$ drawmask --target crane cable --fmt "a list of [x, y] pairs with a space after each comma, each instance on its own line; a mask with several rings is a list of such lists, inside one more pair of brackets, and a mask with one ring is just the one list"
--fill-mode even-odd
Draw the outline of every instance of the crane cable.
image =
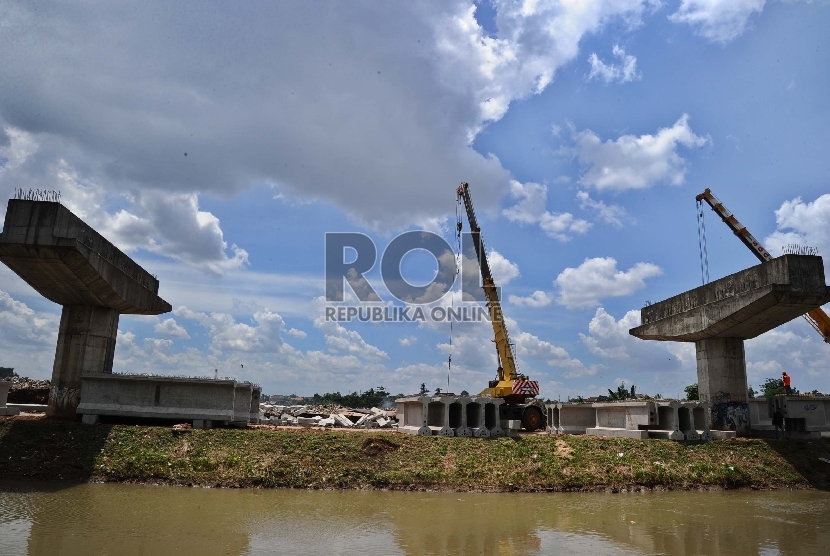
[[[459, 206], [461, 201], [457, 197], [456, 208], [456, 251], [455, 255], [456, 265], [456, 276], [459, 276], [461, 265], [461, 236], [462, 224]], [[450, 332], [449, 343], [448, 366], [447, 391], [450, 392], [450, 378], [452, 357], [453, 337], [453, 321], [451, 316], [450, 319]], [[453, 292], [450, 290], [451, 306], [451, 312], [454, 308], [454, 299]]]
[[706, 239], [703, 202], [702, 200], [697, 200], [697, 216], [698, 232], [700, 259], [701, 273], [703, 286], [709, 282], [708, 253]]

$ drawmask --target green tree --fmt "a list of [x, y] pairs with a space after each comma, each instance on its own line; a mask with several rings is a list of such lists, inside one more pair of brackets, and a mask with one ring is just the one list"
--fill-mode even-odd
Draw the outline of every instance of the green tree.
[[757, 393], [750, 385], [747, 390], [747, 394], [748, 398], [755, 398], [757, 395]]
[[636, 388], [633, 384], [630, 389], [630, 390], [625, 387], [625, 383], [623, 381], [617, 388], [616, 392], [608, 388], [608, 396], [601, 395], [596, 399], [601, 402], [610, 401], [620, 401], [628, 399], [635, 399]]
[[684, 388], [687, 400], [699, 400], [699, 396], [698, 383], [693, 384], [689, 385]]
[[[782, 378], [767, 378], [764, 383], [759, 386], [760, 389], [764, 397], [771, 397], [777, 395], [782, 395], [786, 394], [786, 390], [784, 386]], [[796, 395], [800, 394], [796, 388], [791, 388], [792, 394]]]
[[371, 388], [364, 392], [353, 392], [345, 395], [338, 392], [328, 393], [321, 395], [315, 393], [311, 400], [315, 405], [339, 405], [357, 408], [381, 407], [394, 398], [388, 394], [384, 387], [378, 387], [378, 389]]

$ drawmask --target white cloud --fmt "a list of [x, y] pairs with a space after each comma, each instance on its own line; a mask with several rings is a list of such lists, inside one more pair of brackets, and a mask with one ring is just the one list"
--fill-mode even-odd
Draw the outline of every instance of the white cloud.
[[452, 355], [452, 367], [482, 372], [482, 379], [479, 383], [483, 389], [486, 381], [495, 376], [498, 365], [498, 360], [494, 343], [492, 343], [493, 333], [492, 326], [487, 322], [470, 324], [460, 331], [454, 331], [451, 347], [448, 342], [436, 344], [436, 348], [441, 352], [447, 355]]
[[356, 330], [348, 330], [339, 323], [331, 321], [327, 322], [323, 316], [321, 316], [314, 320], [314, 326], [324, 332], [326, 344], [333, 353], [342, 353], [354, 355], [368, 360], [375, 361], [390, 359], [386, 352], [366, 342]]
[[[481, 276], [480, 267], [473, 251], [460, 256], [460, 278], [459, 283], [466, 293], [465, 301], [472, 301], [481, 291]], [[487, 257], [493, 279], [497, 287], [502, 288], [520, 275], [519, 266], [494, 250], [488, 248]], [[439, 305], [443, 307], [449, 307], [453, 300], [462, 301], [461, 291], [454, 292], [450, 291], [439, 298], [436, 303], [429, 304], [429, 306]], [[442, 287], [439, 292], [444, 292], [447, 287]], [[435, 299], [437, 295], [430, 297], [430, 299]]]
[[191, 347], [176, 351], [171, 340], [146, 338], [140, 343], [134, 333], [119, 331], [114, 370], [132, 372], [136, 369], [152, 369], [153, 373], [212, 377], [216, 368], [221, 376], [232, 376], [240, 380], [249, 380], [262, 384], [267, 393], [289, 393], [293, 391], [310, 395], [314, 388], [326, 388], [342, 382], [364, 389], [377, 385], [379, 378], [387, 375], [384, 368], [361, 360], [353, 355], [333, 355], [311, 350], [303, 352], [278, 339], [274, 329], [276, 319], [273, 313], [255, 316], [253, 325], [238, 322], [224, 314], [207, 314], [190, 311], [185, 308], [176, 308], [182, 318], [195, 320], [207, 328], [212, 339], [209, 351]]
[[541, 290], [537, 290], [530, 297], [522, 297], [514, 295], [509, 295], [508, 298], [511, 303], [517, 306], [522, 306], [538, 308], [545, 307], [551, 304], [554, 299], [552, 296]]
[[[588, 335], [580, 333], [581, 340], [592, 353], [604, 359], [616, 369], [637, 373], [655, 373], [656, 382], [676, 389], [678, 380], [685, 385], [695, 382], [696, 361], [694, 343], [684, 343], [648, 341], [639, 339], [629, 334], [630, 329], [640, 325], [640, 310], [630, 310], [618, 321], [600, 306], [588, 326]], [[678, 378], [678, 373], [682, 373], [683, 378]]]
[[589, 61], [591, 68], [587, 78], [590, 80], [597, 78], [601, 79], [607, 84], [614, 82], [618, 82], [623, 83], [641, 79], [641, 74], [637, 73], [636, 66], [637, 60], [635, 56], [627, 54], [623, 48], [618, 45], [614, 45], [612, 51], [614, 56], [620, 60], [620, 63], [616, 65], [612, 63], [607, 64], [600, 60], [596, 53], [592, 53], [589, 57]]
[[613, 257], [586, 259], [578, 268], [567, 268], [559, 274], [555, 281], [560, 290], [557, 302], [570, 309], [600, 306], [602, 298], [626, 296], [646, 286], [644, 279], [662, 274], [662, 270], [656, 265], [649, 263], [637, 263], [627, 271], [617, 270], [617, 262]]
[[175, 319], [169, 318], [157, 324], [154, 329], [154, 333], [164, 336], [183, 339], [191, 339], [185, 328], [176, 323]]
[[[0, 158], [7, 158], [11, 161], [0, 168], [0, 193], [11, 193], [14, 187], [28, 188], [31, 183], [38, 183], [40, 188], [61, 190], [63, 204], [123, 251], [131, 254], [139, 249], [173, 258], [216, 275], [248, 264], [248, 253], [234, 244], [229, 249], [218, 219], [212, 213], [199, 210], [197, 194], [146, 189], [125, 193], [110, 192], [99, 182], [84, 178], [79, 171], [57, 155], [63, 148], [48, 136], [37, 136], [17, 128], [6, 127], [10, 140], [6, 146], [0, 145]], [[114, 211], [107, 210], [107, 206], [113, 203], [127, 207]], [[48, 159], [57, 158], [45, 164], [40, 161], [44, 158]]]
[[598, 217], [602, 221], [616, 227], [622, 227], [624, 220], [630, 220], [624, 208], [618, 205], [612, 204], [609, 205], [602, 201], [597, 201], [591, 198], [589, 194], [584, 191], [579, 191], [576, 198], [580, 204], [580, 208], [584, 210], [589, 209], [596, 211]]
[[517, 355], [525, 359], [541, 361], [552, 367], [565, 371], [564, 377], [573, 378], [581, 376], [590, 376], [596, 374], [597, 366], [587, 367], [579, 360], [571, 357], [569, 353], [563, 348], [541, 339], [530, 333], [520, 331], [512, 337], [515, 342]]
[[830, 193], [819, 196], [815, 201], [805, 203], [800, 197], [782, 203], [781, 207], [775, 211], [777, 230], [771, 234], [764, 240], [764, 244], [773, 256], [782, 255], [782, 248], [789, 244], [807, 245], [818, 248], [819, 254], [825, 258], [825, 269], [830, 268], [830, 226]]
[[522, 224], [539, 224], [540, 228], [549, 236], [563, 242], [570, 240], [572, 234], [585, 234], [593, 226], [585, 220], [575, 218], [571, 213], [552, 213], [546, 210], [547, 198], [547, 186], [531, 182], [524, 184], [512, 179], [510, 185], [511, 190], [510, 194], [511, 198], [517, 200], [516, 204], [503, 210], [502, 213], [508, 220]]
[[[634, 378], [634, 383], [640, 385], [647, 374], [652, 376], [654, 386], [668, 395], [682, 394], [683, 386], [697, 382], [695, 344], [691, 342], [672, 342], [644, 341], [630, 335], [628, 330], [640, 324], [640, 310], [631, 310], [618, 320], [599, 307], [588, 326], [588, 334], [580, 334], [580, 338], [590, 352], [602, 358], [618, 372]], [[802, 319], [798, 318], [745, 343], [748, 384], [756, 389], [768, 377], [778, 378], [783, 369], [794, 376], [794, 385], [803, 391], [830, 391], [830, 380], [827, 375], [825, 365], [827, 346], [816, 332]], [[626, 384], [631, 384], [632, 380], [626, 380]]]
[[[185, 3], [176, 10], [158, 10], [140, 2], [39, 11], [24, 1], [5, 11], [4, 31], [0, 37], [0, 125], [21, 129], [55, 145], [31, 163], [31, 176], [63, 159], [82, 181], [100, 184], [107, 191], [152, 197], [152, 191], [187, 196], [208, 193], [227, 196], [258, 183], [276, 184], [285, 196], [329, 200], [369, 227], [400, 229], [400, 206], [414, 223], [446, 215], [445, 187], [460, 176], [476, 185], [478, 206], [495, 207], [509, 176], [496, 157], [476, 153], [470, 142], [483, 126], [502, 117], [512, 102], [541, 92], [551, 83], [557, 70], [578, 56], [580, 40], [616, 21], [633, 28], [657, 2], [650, 0], [571, 2], [495, 2], [498, 36], [492, 37], [477, 24], [472, 0], [451, 0], [436, 2], [359, 3], [328, 3], [321, 18], [319, 6], [306, 3], [262, 3], [241, 11], [225, 5], [209, 10]], [[223, 243], [209, 219], [196, 219], [194, 223], [214, 252]], [[134, 226], [146, 226], [152, 215], [132, 212]], [[231, 247], [227, 258], [242, 265], [243, 256]], [[106, 33], [87, 33], [91, 17]], [[155, 222], [171, 234], [176, 222]], [[174, 254], [176, 237], [167, 236]]]
[[[366, 343], [357, 333], [338, 326], [323, 329], [331, 353], [297, 350], [281, 338], [284, 327], [279, 315], [263, 309], [256, 309], [248, 323], [224, 313], [208, 313], [193, 311], [186, 307], [177, 307], [174, 313], [179, 320], [193, 321], [207, 330], [210, 342], [206, 349], [190, 346], [177, 349], [175, 341], [166, 338], [138, 337], [134, 331], [119, 330], [114, 365], [115, 372], [133, 372], [144, 370], [166, 375], [211, 376], [217, 368], [220, 375], [261, 383], [267, 393], [298, 393], [303, 395], [334, 390], [363, 390], [381, 385], [397, 392], [416, 392], [418, 384], [425, 381], [432, 387], [446, 385], [446, 364], [429, 365], [418, 364], [395, 367], [382, 365], [377, 361], [388, 358], [383, 351]], [[36, 311], [5, 293], [0, 291], [0, 361], [24, 375], [44, 379], [50, 377], [60, 315]], [[454, 356], [452, 384], [478, 393], [490, 376], [490, 368], [456, 366]], [[488, 330], [493, 333], [488, 323], [478, 325], [484, 335], [469, 343], [468, 353], [479, 354]], [[150, 323], [150, 319], [135, 319]]]
[[487, 258], [494, 281], [499, 286], [505, 286], [514, 279], [520, 276], [519, 268], [517, 264], [512, 262], [496, 251], [491, 249]]
[[640, 314], [637, 310], [628, 311], [624, 317], [617, 321], [600, 306], [589, 324], [589, 335], [580, 335], [583, 341], [593, 353], [607, 359], [618, 360], [631, 359], [630, 346], [639, 344], [643, 341], [630, 336], [628, 330], [640, 325]]
[[0, 336], [2, 344], [9, 348], [13, 348], [18, 345], [37, 346], [54, 345], [56, 341], [59, 322], [59, 318], [55, 315], [44, 313], [37, 313], [25, 304], [12, 298], [7, 292], [0, 289]]
[[[250, 315], [257, 310], [268, 307], [280, 307], [280, 315], [306, 317], [311, 313], [312, 299], [324, 290], [324, 276], [316, 274], [257, 271], [246, 266], [225, 271], [222, 275], [204, 272], [196, 268], [184, 265], [176, 261], [166, 261], [138, 256], [134, 259], [144, 267], [156, 274], [160, 281], [160, 296], [178, 305], [184, 305], [195, 311], [227, 313], [237, 316]], [[16, 278], [8, 282], [16, 295], [24, 295], [32, 292], [23, 281]], [[3, 279], [5, 266], [0, 266], [0, 280]], [[232, 292], [228, 289], [232, 283]]]
[[574, 3], [570, 2], [528, 2], [518, 3], [507, 0], [498, 0], [492, 3], [496, 9], [497, 38], [488, 36], [475, 21], [475, 5], [458, 2], [459, 12], [453, 19], [438, 24], [438, 50], [447, 61], [445, 78], [456, 84], [463, 80], [476, 84], [481, 121], [497, 120], [503, 116], [512, 100], [540, 93], [553, 79], [554, 71], [577, 56], [579, 41], [583, 35], [596, 32], [613, 19], [620, 19], [632, 27], [638, 25], [644, 12], [660, 3], [649, 0], [620, 0], [612, 2], [598, 1]]
[[659, 129], [655, 135], [644, 134], [640, 136], [624, 135], [615, 140], [608, 140], [604, 142], [591, 130], [585, 130], [574, 134], [575, 145], [574, 151], [580, 162], [586, 169], [580, 179], [580, 184], [602, 190], [615, 190], [619, 191], [646, 188], [659, 183], [667, 183], [671, 185], [680, 185], [684, 183], [686, 168], [686, 161], [676, 153], [679, 144], [688, 148], [701, 147], [710, 142], [711, 138], [694, 135], [688, 124], [689, 116], [684, 114], [672, 127]]
[[[586, 367], [580, 360], [571, 356], [568, 351], [531, 333], [522, 330], [514, 319], [505, 316], [505, 324], [514, 343], [519, 372], [529, 375], [534, 380], [542, 380], [551, 367], [563, 372], [568, 377], [584, 376], [594, 374], [595, 368]], [[454, 333], [451, 347], [449, 343], [440, 343], [436, 346], [443, 354], [452, 355], [452, 366], [476, 373], [484, 372], [477, 384], [484, 385], [485, 381], [495, 376], [498, 362], [495, 345], [492, 341], [493, 337], [493, 329], [490, 323], [485, 322], [474, 324], [470, 323]], [[535, 362], [542, 362], [546, 366], [541, 369], [533, 367]]]
[[168, 354], [170, 354], [174, 345], [173, 341], [169, 339], [145, 338], [144, 343], [145, 347], [150, 351], [158, 352]]
[[181, 318], [195, 321], [208, 330], [211, 338], [211, 348], [215, 355], [226, 351], [237, 352], [272, 353], [280, 352], [284, 344], [281, 334], [285, 327], [281, 316], [266, 309], [259, 310], [253, 314], [254, 325], [237, 322], [231, 315], [224, 313], [213, 313], [209, 314], [193, 311], [185, 306], [180, 306], [173, 310], [173, 314]]
[[417, 342], [418, 339], [417, 336], [412, 335], [408, 335], [402, 337], [398, 340], [400, 345], [406, 347], [410, 346]]
[[288, 334], [293, 337], [300, 339], [304, 339], [307, 337], [307, 333], [305, 331], [294, 328], [291, 328], [287, 330], [287, 334]]
[[501, 213], [511, 221], [523, 224], [533, 224], [538, 223], [546, 212], [547, 194], [547, 188], [546, 186], [531, 182], [523, 184], [515, 180], [510, 180], [510, 198], [517, 200], [516, 204], [503, 210]]
[[803, 392], [809, 392], [816, 389], [824, 393], [830, 392], [830, 382], [826, 373], [827, 344], [823, 342], [819, 334], [802, 318], [798, 318], [758, 337], [745, 342], [748, 383], [755, 389], [768, 378], [780, 378], [782, 370], [786, 370], [793, 378], [793, 385]]
[[34, 378], [43, 379], [50, 378], [55, 355], [55, 349], [60, 319], [60, 315], [36, 311], [24, 303], [15, 299], [4, 291], [0, 289], [0, 366], [15, 368], [16, 373]]
[[681, 5], [675, 13], [668, 17], [673, 23], [684, 23], [690, 25], [696, 33], [711, 41], [724, 44], [738, 37], [745, 31], [748, 20], [753, 14], [761, 12], [765, 4], [765, 0], [681, 0]]

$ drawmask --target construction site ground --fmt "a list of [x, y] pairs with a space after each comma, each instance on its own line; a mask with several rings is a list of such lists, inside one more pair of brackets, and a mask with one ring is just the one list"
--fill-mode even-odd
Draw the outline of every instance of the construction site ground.
[[263, 425], [242, 429], [194, 430], [186, 426], [107, 425], [90, 426], [32, 415], [0, 418], [0, 476], [4, 479], [122, 482], [220, 487], [477, 491], [604, 491], [617, 492], [647, 489], [830, 489], [830, 446], [828, 438], [813, 441], [753, 439], [719, 440], [703, 443], [589, 437], [538, 433], [498, 439], [424, 437], [380, 430], [320, 429]]

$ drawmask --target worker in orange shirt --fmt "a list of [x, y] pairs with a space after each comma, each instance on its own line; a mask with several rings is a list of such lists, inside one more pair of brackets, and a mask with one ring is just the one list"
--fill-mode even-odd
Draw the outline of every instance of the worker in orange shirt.
[[785, 372], [787, 371], [782, 371], [782, 375], [783, 383], [787, 396], [792, 394], [791, 385], [791, 377]]

